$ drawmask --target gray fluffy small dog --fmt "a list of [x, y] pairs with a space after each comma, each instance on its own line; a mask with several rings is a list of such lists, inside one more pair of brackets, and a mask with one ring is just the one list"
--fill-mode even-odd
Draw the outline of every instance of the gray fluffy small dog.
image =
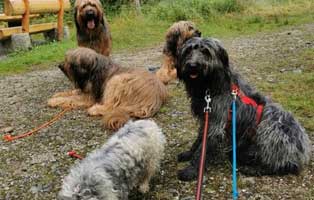
[[127, 200], [131, 189], [138, 187], [140, 192], [144, 193], [149, 190], [149, 182], [151, 178], [159, 168], [164, 152], [164, 146], [166, 142], [165, 137], [156, 123], [150, 120], [138, 120], [140, 121], [129, 122], [110, 138], [108, 142], [101, 147], [90, 154], [78, 164], [72, 168], [70, 174], [64, 179], [62, 189], [59, 194], [59, 199], [66, 200]]
[[[235, 84], [238, 89], [238, 96], [236, 100], [237, 110], [237, 157], [241, 167], [243, 165], [242, 172], [253, 175], [267, 175], [276, 174], [281, 175], [290, 173], [297, 174], [302, 170], [303, 166], [309, 162], [310, 148], [309, 139], [304, 129], [290, 112], [284, 111], [282, 107], [257, 92], [249, 85], [236, 73], [231, 69], [227, 52], [222, 46], [218, 40], [209, 38], [206, 39], [195, 37], [186, 42], [180, 50], [178, 62], [176, 65], [177, 73], [180, 80], [184, 82], [188, 94], [191, 99], [191, 105], [192, 113], [199, 119], [200, 125], [198, 137], [190, 150], [179, 154], [178, 161], [190, 161], [190, 165], [184, 169], [178, 172], [178, 179], [185, 181], [194, 180], [197, 176], [197, 172], [199, 165], [201, 142], [204, 126], [204, 109], [206, 105], [204, 98], [206, 93], [210, 94], [212, 101], [212, 111], [209, 116], [209, 125], [206, 167], [214, 160], [218, 160], [217, 155], [222, 152], [226, 152], [231, 153], [231, 130], [230, 109], [232, 101], [232, 88]], [[245, 103], [249, 99], [250, 103]], [[248, 168], [246, 166], [253, 166]]]

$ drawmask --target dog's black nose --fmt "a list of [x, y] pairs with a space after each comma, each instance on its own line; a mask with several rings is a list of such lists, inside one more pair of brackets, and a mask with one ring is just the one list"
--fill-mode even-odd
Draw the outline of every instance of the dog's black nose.
[[93, 10], [87, 10], [86, 13], [86, 17], [89, 18], [93, 18], [95, 14]]
[[198, 67], [199, 64], [197, 63], [190, 63], [189, 62], [188, 67], [193, 69]]

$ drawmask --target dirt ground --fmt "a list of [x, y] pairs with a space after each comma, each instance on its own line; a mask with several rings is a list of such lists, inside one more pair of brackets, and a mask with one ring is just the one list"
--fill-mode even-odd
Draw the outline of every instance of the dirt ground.
[[[27, 138], [12, 142], [5, 142], [0, 139], [0, 199], [6, 200], [17, 199], [37, 200], [55, 199], [61, 185], [63, 177], [68, 174], [70, 166], [79, 161], [67, 156], [66, 152], [73, 149], [84, 155], [103, 144], [110, 135], [110, 132], [102, 128], [100, 119], [89, 117], [84, 110], [78, 110], [67, 112], [62, 119], [37, 134]], [[277, 75], [286, 70], [296, 76], [314, 71], [313, 65], [307, 59], [296, 57], [297, 53], [309, 50], [314, 52], [314, 23], [301, 26], [286, 28], [276, 32], [268, 33], [260, 33], [255, 35], [222, 40], [238, 70], [253, 84], [257, 85], [264, 92], [268, 92], [263, 83], [271, 84], [275, 87], [278, 82]], [[0, 138], [7, 132], [12, 132], [13, 135], [27, 131], [45, 122], [61, 110], [48, 108], [46, 104], [47, 99], [56, 92], [65, 90], [70, 87], [69, 82], [61, 72], [54, 65], [51, 69], [13, 76], [0, 77]], [[179, 181], [176, 177], [176, 171], [186, 165], [176, 163], [176, 155], [180, 152], [189, 148], [196, 134], [197, 125], [190, 113], [189, 101], [186, 97], [182, 84], [176, 82], [168, 86], [171, 96], [168, 102], [153, 119], [162, 127], [167, 139], [166, 157], [163, 161], [161, 170], [151, 183], [151, 190], [148, 194], [142, 195], [135, 191], [131, 195], [130, 200], [189, 200], [194, 199], [195, 182], [187, 183]], [[300, 176], [276, 176], [250, 177], [239, 174], [239, 199], [260, 200], [278, 199], [307, 200], [314, 200], [314, 156], [312, 152], [312, 160]], [[203, 200], [218, 199], [231, 199], [231, 164], [227, 161], [223, 161], [216, 166], [211, 166], [206, 174]], [[146, 68], [160, 66], [162, 58], [161, 54], [162, 46], [150, 48], [135, 52], [127, 52], [114, 55], [115, 60], [125, 66]], [[309, 124], [314, 123], [314, 116], [309, 111], [309, 115], [296, 114], [296, 118], [303, 122], [312, 141], [314, 140], [314, 128]], [[287, 63], [286, 69], [276, 63]], [[303, 68], [295, 68], [295, 66], [303, 66]], [[309, 70], [307, 66], [313, 66]]]

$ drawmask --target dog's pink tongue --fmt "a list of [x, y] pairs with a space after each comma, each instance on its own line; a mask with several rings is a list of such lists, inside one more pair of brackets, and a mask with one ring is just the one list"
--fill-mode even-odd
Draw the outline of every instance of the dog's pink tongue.
[[87, 27], [90, 29], [94, 29], [95, 28], [95, 24], [94, 20], [90, 20], [89, 22], [88, 20]]
[[194, 75], [190, 75], [190, 78], [194, 79], [198, 77], [198, 75], [196, 74]]

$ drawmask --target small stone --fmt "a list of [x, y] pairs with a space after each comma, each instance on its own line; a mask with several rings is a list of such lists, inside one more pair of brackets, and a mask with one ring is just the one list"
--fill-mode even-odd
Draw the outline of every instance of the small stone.
[[154, 73], [161, 67], [155, 66], [148, 66], [147, 69], [149, 71]]
[[206, 191], [210, 194], [215, 194], [216, 193], [215, 190], [210, 189]]
[[168, 191], [172, 196], [173, 197], [177, 199], [179, 199], [179, 192], [175, 189], [169, 189]]
[[297, 74], [301, 74], [303, 71], [300, 69], [296, 69], [292, 71], [294, 72], [293, 73]]
[[13, 51], [23, 50], [27, 50], [31, 48], [32, 46], [30, 36], [28, 33], [20, 33], [18, 34], [13, 34], [11, 37], [11, 47]]
[[284, 68], [279, 70], [282, 74], [283, 73], [287, 71], [288, 70]]
[[9, 147], [2, 146], [1, 149], [4, 150], [9, 150]]
[[257, 194], [255, 195], [250, 197], [248, 200], [271, 200], [268, 196]]
[[196, 198], [193, 196], [189, 196], [181, 198], [181, 200], [194, 200]]
[[12, 133], [14, 129], [13, 127], [7, 127], [0, 129], [0, 133]]
[[44, 185], [42, 188], [42, 192], [50, 192], [52, 189], [52, 184], [46, 184], [48, 185]]
[[246, 185], [251, 185], [249, 186], [254, 185], [255, 185], [256, 182], [255, 181], [254, 177], [245, 177], [247, 178], [242, 178], [242, 182]]
[[276, 83], [276, 80], [272, 78], [270, 78], [266, 80], [270, 83]]
[[37, 185], [39, 186], [33, 186], [30, 188], [30, 192], [32, 192], [34, 194], [38, 193], [43, 189], [42, 185]]

